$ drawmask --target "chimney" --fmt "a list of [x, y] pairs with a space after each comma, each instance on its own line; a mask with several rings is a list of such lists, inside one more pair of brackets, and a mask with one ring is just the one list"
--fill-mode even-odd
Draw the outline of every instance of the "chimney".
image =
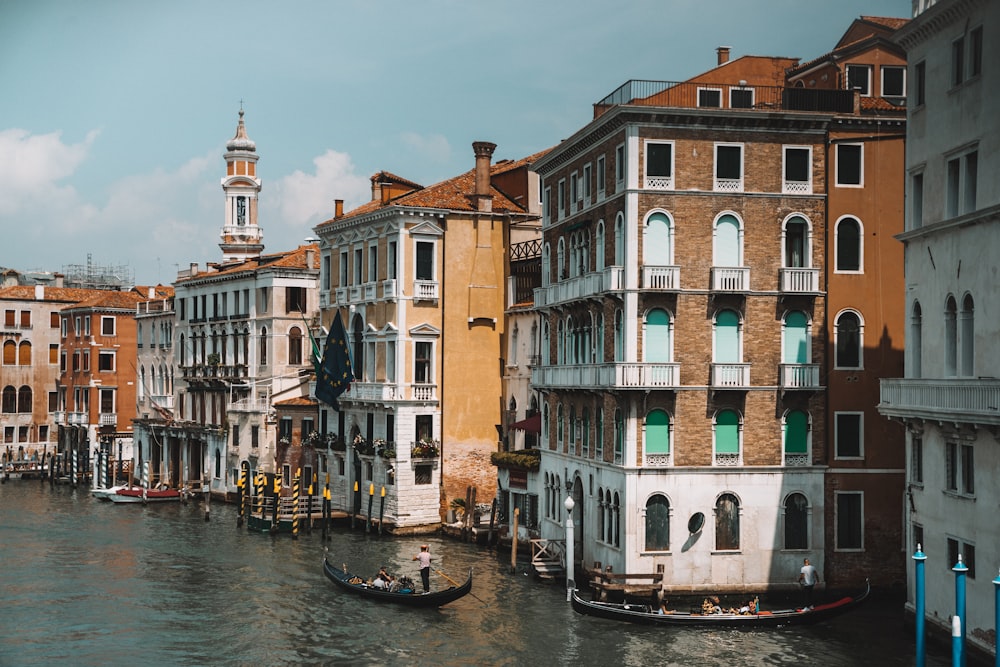
[[475, 156], [475, 189], [474, 193], [478, 210], [488, 212], [492, 210], [492, 204], [490, 171], [491, 159], [497, 144], [488, 142], [478, 141], [472, 144]]
[[335, 214], [334, 219], [338, 219], [342, 217], [344, 213], [343, 208], [344, 200], [340, 199], [335, 199]]
[[380, 180], [380, 176], [381, 175], [377, 174], [371, 177], [372, 201], [381, 201], [382, 197], [382, 189]]
[[193, 276], [197, 275], [199, 271], [199, 266], [197, 262], [194, 262], [190, 263], [190, 275]]
[[45, 297], [45, 286], [42, 284], [36, 284], [34, 290], [35, 296], [35, 300], [43, 301]]
[[148, 289], [148, 297], [150, 300], [155, 299], [156, 295], [156, 290], [155, 286], [149, 286]]
[[56, 272], [55, 277], [55, 287], [60, 288], [64, 288], [64, 275]]
[[312, 269], [314, 262], [314, 257], [315, 251], [311, 248], [307, 248], [305, 252], [305, 261], [307, 269]]
[[717, 65], [722, 65], [728, 62], [730, 58], [730, 51], [731, 47], [725, 46], [721, 46], [716, 48], [717, 54]]

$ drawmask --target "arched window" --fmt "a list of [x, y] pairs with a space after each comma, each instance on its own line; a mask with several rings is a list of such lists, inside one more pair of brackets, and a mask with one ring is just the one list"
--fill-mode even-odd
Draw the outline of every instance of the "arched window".
[[862, 264], [862, 243], [861, 224], [855, 217], [845, 217], [836, 223], [836, 272], [860, 272]]
[[714, 426], [714, 465], [723, 466], [740, 466], [740, 455], [741, 451], [740, 442], [740, 418], [737, 412], [728, 409], [719, 411], [716, 415]]
[[566, 363], [565, 346], [565, 336], [564, 321], [560, 319], [557, 323], [557, 348], [556, 361], [557, 365], [562, 365]]
[[644, 441], [645, 461], [647, 465], [669, 465], [671, 450], [669, 414], [661, 409], [653, 409], [646, 415]]
[[31, 352], [32, 350], [30, 341], [22, 341], [18, 347], [18, 364], [22, 366], [31, 366]]
[[806, 314], [801, 311], [791, 311], [785, 314], [783, 333], [784, 340], [782, 360], [783, 364], [808, 364], [811, 358], [810, 343], [808, 328], [808, 320]]
[[6, 340], [3, 345], [3, 365], [9, 365], [11, 366], [16, 365], [17, 353], [17, 348], [16, 343], [12, 340]]
[[670, 362], [672, 358], [672, 342], [670, 317], [666, 310], [658, 308], [654, 308], [647, 313], [645, 321], [643, 354], [645, 362], [654, 363], [663, 363]]
[[807, 413], [799, 410], [791, 410], [785, 416], [783, 439], [784, 461], [784, 466], [803, 466], [810, 465], [809, 454], [809, 422]]
[[649, 215], [646, 222], [643, 243], [643, 266], [669, 266], [673, 264], [673, 225], [670, 216], [664, 212], [658, 211]]
[[187, 366], [187, 351], [185, 343], [185, 334], [181, 333], [179, 336], [180, 358], [180, 366]]
[[604, 541], [606, 533], [605, 527], [606, 521], [606, 506], [604, 498], [604, 492], [602, 488], [599, 488], [597, 494], [598, 504], [597, 521], [598, 525], [597, 528], [598, 540]]
[[550, 246], [547, 242], [542, 249], [542, 286], [548, 286], [551, 282], [550, 276], [551, 266], [551, 251]]
[[17, 412], [17, 392], [15, 387], [8, 385], [3, 388], [2, 397], [2, 412], [12, 414]]
[[919, 379], [922, 375], [922, 310], [919, 302], [915, 301], [912, 308], [911, 314], [909, 336], [906, 347], [906, 351], [909, 355], [910, 371], [910, 377]]
[[614, 530], [613, 535], [613, 543], [615, 547], [620, 546], [620, 516], [621, 510], [619, 493], [616, 491], [614, 494], [612, 506], [612, 521]]
[[605, 360], [604, 350], [605, 344], [605, 337], [604, 314], [602, 312], [597, 314], [596, 321], [596, 330], [595, 334], [596, 348], [594, 352], [594, 363], [603, 363]]
[[215, 457], [214, 476], [216, 479], [221, 478], [221, 470], [222, 460], [221, 451], [216, 447], [215, 453]]
[[557, 412], [556, 417], [557, 424], [556, 425], [557, 435], [556, 433], [557, 447], [561, 450], [564, 443], [564, 413], [562, 404], [561, 403], [557, 405], [556, 412]]
[[623, 463], [625, 433], [624, 432], [624, 422], [622, 409], [616, 408], [614, 418], [614, 461], [617, 465]]
[[549, 407], [547, 403], [543, 403], [542, 408], [542, 435], [543, 441], [546, 446], [550, 445], [549, 432]]
[[843, 369], [862, 369], [862, 354], [863, 334], [860, 316], [855, 311], [844, 311], [836, 318], [835, 368]]
[[588, 407], [582, 407], [582, 431], [581, 435], [582, 439], [582, 457], [589, 458], [590, 442], [590, 413]]
[[953, 377], [957, 375], [957, 306], [955, 298], [950, 294], [946, 301], [944, 317], [945, 323], [945, 338], [944, 342], [945, 352], [945, 377]]
[[625, 352], [624, 351], [624, 324], [622, 311], [619, 309], [615, 311], [614, 332], [614, 339], [615, 361], [624, 361]]
[[146, 374], [145, 365], [140, 365], [139, 377], [140, 381], [137, 390], [137, 395], [140, 400], [144, 399], [146, 392]]
[[647, 499], [645, 515], [645, 551], [666, 551], [670, 549], [669, 536], [669, 501], [665, 496], [657, 494]]
[[595, 270], [599, 272], [604, 270], [605, 266], [605, 226], [603, 220], [599, 220], [597, 224], [595, 237], [596, 245], [596, 253]]
[[564, 237], [559, 237], [557, 245], [557, 281], [565, 280], [568, 276], [566, 270], [565, 243]]
[[569, 411], [568, 433], [569, 435], [569, 450], [571, 453], [575, 453], [575, 449], [578, 438], [576, 420], [576, 407], [571, 404]]
[[961, 376], [970, 377], [974, 376], [974, 338], [975, 334], [974, 319], [974, 304], [972, 294], [966, 294], [963, 299], [960, 320]]
[[732, 550], [740, 550], [739, 502], [735, 495], [726, 492], [717, 499], [715, 510], [716, 534], [716, 542], [715, 549], [719, 551]]
[[268, 363], [268, 336], [266, 327], [262, 327], [260, 331], [259, 340], [259, 364], [265, 367]]
[[713, 266], [720, 267], [742, 267], [742, 243], [741, 238], [742, 234], [740, 220], [732, 214], [723, 214], [716, 220], [715, 227]]
[[787, 268], [805, 268], [811, 265], [809, 233], [809, 227], [807, 222], [802, 216], [793, 216], [784, 222], [783, 266]]
[[595, 458], [598, 460], [603, 460], [604, 426], [604, 413], [603, 408], [598, 408], [595, 415]]
[[288, 365], [298, 365], [302, 364], [302, 331], [297, 327], [293, 327], [289, 330], [288, 339]]
[[616, 215], [615, 228], [615, 266], [624, 266], [625, 262], [625, 229], [624, 216], [621, 212]]
[[808, 503], [806, 497], [800, 493], [791, 493], [786, 499], [784, 505], [784, 549], [808, 549]]
[[[353, 326], [353, 352], [352, 367], [359, 374], [366, 372], [364, 338], [364, 322], [360, 314], [355, 315]], [[370, 378], [357, 377], [358, 380], [369, 380]]]

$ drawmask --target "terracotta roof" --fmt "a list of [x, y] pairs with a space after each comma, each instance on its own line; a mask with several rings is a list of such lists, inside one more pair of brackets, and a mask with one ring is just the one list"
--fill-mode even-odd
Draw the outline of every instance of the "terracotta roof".
[[186, 276], [177, 280], [174, 284], [208, 278], [212, 278], [222, 275], [235, 275], [272, 267], [303, 269], [311, 268], [306, 265], [306, 250], [312, 250], [314, 254], [314, 269], [318, 269], [319, 249], [318, 244], [307, 244], [291, 250], [223, 264], [211, 265], [208, 269], [200, 271], [192, 276]]
[[[65, 288], [44, 286], [43, 301], [70, 303], [76, 303], [87, 299], [93, 295], [96, 290], [81, 288]], [[35, 301], [36, 285], [18, 285], [4, 288], [0, 288], [0, 299]]]
[[862, 15], [861, 20], [872, 23], [876, 23], [884, 26], [894, 31], [897, 30], [909, 22], [910, 19], [906, 18], [886, 17], [882, 17], [866, 16]]
[[97, 294], [93, 294], [88, 298], [64, 309], [64, 310], [84, 308], [103, 309], [120, 309], [134, 311], [137, 304], [148, 299], [131, 291], [127, 292], [100, 290], [96, 290]]
[[296, 397], [274, 402], [272, 406], [279, 407], [315, 407], [319, 401], [313, 397], [308, 396], [304, 397]]
[[879, 111], [896, 112], [905, 113], [906, 109], [905, 105], [894, 105], [889, 99], [881, 97], [860, 97], [860, 104], [861, 110], [866, 112]]
[[419, 184], [384, 170], [382, 170], [371, 176], [369, 180], [373, 182], [386, 183], [394, 183], [417, 189], [424, 187]]
[[[369, 201], [346, 213], [344, 217], [355, 217], [390, 207], [411, 207], [444, 209], [452, 211], [473, 212], [478, 210], [474, 196], [475, 188], [475, 168], [460, 175], [426, 187], [416, 186], [420, 188], [384, 203], [376, 200]], [[517, 160], [501, 160], [490, 166], [491, 177], [523, 167], [528, 167], [552, 149], [547, 149]], [[491, 185], [492, 211], [500, 213], [525, 213], [525, 208], [509, 198], [501, 191]], [[344, 218], [326, 220], [316, 226], [319, 229]], [[399, 182], [412, 183], [401, 178]]]
[[898, 18], [862, 16], [854, 21], [838, 42], [833, 50], [797, 66], [789, 69], [788, 73], [791, 78], [797, 73], [812, 69], [815, 65], [824, 61], [836, 62], [840, 56], [845, 55], [854, 48], [876, 38], [881, 38], [887, 41], [890, 34], [907, 23], [910, 19]]
[[149, 294], [151, 289], [155, 290], [152, 299], [157, 300], [159, 299], [172, 298], [175, 294], [174, 290], [172, 286], [158, 285], [154, 286], [134, 286], [131, 291], [135, 292], [146, 299], [150, 299]]

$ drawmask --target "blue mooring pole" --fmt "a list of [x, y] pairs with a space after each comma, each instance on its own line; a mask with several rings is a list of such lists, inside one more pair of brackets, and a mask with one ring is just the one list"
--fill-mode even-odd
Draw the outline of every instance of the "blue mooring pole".
[[961, 667], [963, 655], [962, 636], [964, 629], [961, 618], [957, 615], [952, 617], [952, 667]]
[[925, 608], [926, 610], [925, 569], [926, 556], [922, 551], [922, 547], [918, 543], [917, 550], [912, 557], [915, 562], [915, 634], [916, 646], [915, 667], [925, 667], [926, 651], [925, 640], [926, 628]]
[[[993, 581], [995, 592], [995, 629], [1000, 628], [1000, 574]], [[994, 663], [995, 667], [1000, 667], [1000, 646], [994, 646], [995, 658]]]
[[954, 667], [965, 667], [966, 663], [966, 655], [965, 646], [967, 621], [966, 610], [966, 579], [968, 568], [964, 563], [961, 554], [959, 554], [957, 564], [952, 568], [955, 573], [955, 593], [956, 615], [960, 622], [960, 644], [958, 648], [959, 652], [960, 662]]

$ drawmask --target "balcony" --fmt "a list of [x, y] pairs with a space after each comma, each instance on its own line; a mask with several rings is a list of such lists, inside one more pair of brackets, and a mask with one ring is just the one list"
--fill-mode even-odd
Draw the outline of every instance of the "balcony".
[[87, 412], [67, 412], [67, 423], [70, 425], [88, 425], [89, 421], [89, 417]]
[[749, 267], [712, 267], [711, 272], [711, 290], [719, 292], [749, 292], [749, 277], [750, 273]]
[[375, 303], [377, 300], [377, 296], [376, 291], [377, 283], [373, 282], [362, 284], [364, 302], [369, 303]]
[[232, 402], [227, 407], [227, 411], [257, 414], [267, 414], [271, 407], [269, 399], [243, 398]]
[[328, 308], [330, 305], [330, 292], [322, 289], [319, 293], [319, 307], [322, 309]]
[[812, 185], [811, 181], [795, 181], [783, 180], [782, 187], [782, 194], [802, 194], [807, 195], [812, 194]]
[[397, 292], [397, 283], [396, 279], [388, 279], [382, 282], [382, 298], [387, 301], [396, 301]]
[[669, 467], [673, 465], [672, 460], [672, 453], [668, 452], [666, 453], [646, 453], [644, 456], [644, 467]]
[[99, 425], [103, 427], [104, 426], [109, 426], [113, 427], [117, 426], [117, 413], [101, 413], [99, 416]]
[[150, 401], [162, 408], [173, 409], [174, 405], [174, 395], [158, 395], [150, 394], [148, 397]]
[[592, 272], [557, 282], [534, 290], [534, 299], [535, 307], [550, 306], [574, 300], [597, 296], [610, 292], [620, 291], [624, 289], [624, 268], [617, 266], [611, 266], [600, 272]]
[[881, 379], [879, 411], [884, 416], [905, 419], [909, 418], [935, 420], [952, 423], [963, 423], [990, 426], [1000, 426], [1000, 378], [912, 379], [897, 379]]
[[644, 184], [645, 189], [654, 190], [674, 190], [674, 180], [672, 176], [659, 176], [645, 175]]
[[414, 280], [414, 292], [413, 299], [416, 301], [423, 300], [436, 301], [439, 297], [439, 284], [437, 281], [425, 280]]
[[396, 384], [354, 381], [344, 394], [344, 398], [362, 401], [373, 401], [377, 402], [402, 400], [402, 396]]
[[789, 390], [813, 390], [822, 388], [819, 382], [819, 364], [779, 364], [779, 385], [782, 389]]
[[208, 380], [231, 381], [244, 379], [248, 377], [248, 370], [246, 365], [242, 364], [233, 365], [223, 364], [218, 365], [210, 364], [195, 364], [197, 365], [181, 366], [180, 369], [182, 377], [185, 381], [190, 382], [201, 380]]
[[349, 296], [349, 291], [350, 291], [348, 287], [338, 287], [334, 292], [335, 305], [347, 305]]
[[53, 422], [57, 425], [64, 424], [67, 412], [59, 410], [61, 411], [56, 411], [52, 412], [53, 418]]
[[750, 364], [744, 363], [713, 363], [711, 366], [711, 387], [715, 389], [738, 389], [750, 387]]
[[713, 184], [713, 189], [715, 192], [730, 193], [741, 193], [744, 189], [744, 183], [742, 178], [721, 178], [715, 177]]
[[663, 389], [673, 389], [679, 386], [679, 363], [610, 363], [606, 364], [544, 366], [532, 367], [532, 386], [559, 389], [587, 387], [610, 389], [633, 389], [640, 390]]
[[642, 288], [651, 291], [678, 291], [680, 288], [679, 275], [679, 266], [660, 266], [642, 265]]
[[779, 277], [780, 289], [782, 293], [800, 294], [819, 293], [819, 269], [813, 268], [783, 268], [779, 270]]

